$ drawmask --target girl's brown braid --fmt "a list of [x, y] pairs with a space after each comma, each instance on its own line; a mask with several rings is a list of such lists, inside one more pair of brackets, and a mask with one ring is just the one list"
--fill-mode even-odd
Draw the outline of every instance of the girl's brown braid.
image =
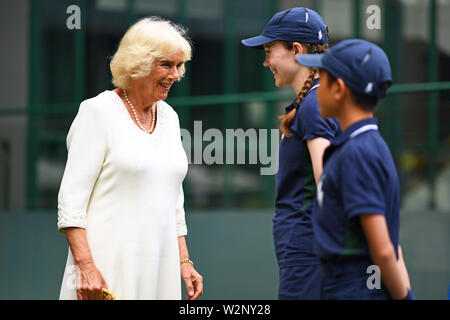
[[[292, 134], [290, 130], [290, 126], [291, 126], [294, 120], [297, 110], [298, 109], [294, 108], [286, 114], [278, 118], [282, 121], [281, 122], [280, 126], [282, 134], [286, 137], [290, 137]], [[298, 95], [296, 102], [298, 106], [306, 94], [311, 88], [315, 77], [318, 71], [317, 69], [312, 69]], [[320, 45], [316, 44], [302, 44], [302, 46], [306, 47], [308, 53], [316, 54], [325, 52], [328, 48], [328, 44], [324, 44]], [[285, 44], [288, 49], [292, 49], [292, 43]]]

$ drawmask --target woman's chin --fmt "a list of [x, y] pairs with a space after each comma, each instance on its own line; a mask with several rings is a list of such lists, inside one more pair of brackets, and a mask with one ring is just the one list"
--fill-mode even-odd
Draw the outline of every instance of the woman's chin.
[[158, 101], [163, 100], [165, 100], [168, 96], [168, 92], [166, 93], [162, 93], [160, 94], [156, 97]]

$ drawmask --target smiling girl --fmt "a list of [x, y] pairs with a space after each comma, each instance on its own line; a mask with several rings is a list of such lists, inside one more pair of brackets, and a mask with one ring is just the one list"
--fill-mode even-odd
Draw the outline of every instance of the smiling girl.
[[311, 218], [313, 201], [316, 193], [316, 186], [322, 171], [322, 157], [325, 149], [334, 137], [337, 130], [337, 123], [333, 120], [325, 120], [320, 117], [317, 101], [316, 92], [319, 83], [317, 70], [304, 67], [296, 62], [296, 55], [309, 53], [313, 54], [325, 52], [328, 47], [328, 29], [322, 19], [315, 11], [305, 8], [293, 8], [275, 14], [264, 29], [262, 35], [241, 41], [246, 46], [265, 49], [266, 58], [263, 64], [273, 73], [276, 87], [291, 86], [298, 96], [286, 109], [286, 113], [281, 118], [281, 126], [282, 136], [279, 148], [279, 168], [276, 178], [276, 198], [275, 209], [276, 213], [273, 219], [273, 233], [276, 253], [279, 266], [279, 299], [320, 299], [320, 266], [318, 258], [313, 254], [313, 235]]

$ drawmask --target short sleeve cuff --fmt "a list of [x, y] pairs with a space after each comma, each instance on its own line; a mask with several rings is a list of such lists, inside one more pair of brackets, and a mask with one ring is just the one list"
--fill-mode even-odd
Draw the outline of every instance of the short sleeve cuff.
[[334, 139], [335, 138], [334, 135], [329, 132], [324, 130], [325, 131], [317, 132], [311, 132], [304, 135], [303, 139], [304, 141], [317, 138], [320, 137], [324, 138], [330, 141]]
[[384, 207], [374, 206], [361, 206], [348, 211], [347, 215], [348, 219], [351, 219], [357, 216], [365, 214], [379, 214], [384, 216], [385, 214], [385, 209]]

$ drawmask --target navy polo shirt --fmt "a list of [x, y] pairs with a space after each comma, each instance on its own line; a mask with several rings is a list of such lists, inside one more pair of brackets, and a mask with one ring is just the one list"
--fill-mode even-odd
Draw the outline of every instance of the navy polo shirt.
[[[317, 263], [317, 259], [313, 254], [313, 233], [311, 217], [311, 208], [315, 198], [316, 188], [310, 155], [305, 141], [318, 137], [323, 137], [330, 140], [334, 138], [338, 126], [336, 120], [324, 120], [319, 114], [316, 92], [319, 79], [315, 79], [311, 90], [304, 96], [296, 113], [295, 118], [290, 128], [292, 133], [291, 137], [283, 137], [279, 146], [279, 167], [276, 177], [276, 187], [277, 191], [275, 209], [276, 213], [273, 219], [273, 231], [276, 254], [280, 266]], [[295, 100], [287, 107], [287, 111], [297, 105]]]
[[397, 252], [399, 233], [399, 184], [396, 168], [390, 150], [378, 131], [377, 120], [373, 117], [353, 124], [337, 137], [330, 147], [326, 149], [324, 156], [324, 169], [319, 183], [314, 214], [314, 233], [315, 239], [314, 252], [322, 259], [329, 262], [337, 261], [341, 258], [370, 258], [369, 250], [365, 235], [361, 225], [359, 215], [364, 214], [380, 214], [385, 216], [391, 240]]

